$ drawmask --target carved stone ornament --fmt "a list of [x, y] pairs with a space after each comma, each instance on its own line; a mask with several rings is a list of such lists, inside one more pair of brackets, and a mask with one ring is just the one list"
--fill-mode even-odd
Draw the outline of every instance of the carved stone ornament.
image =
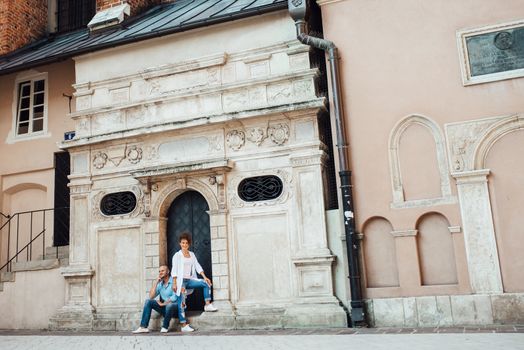
[[268, 134], [270, 138], [275, 144], [279, 145], [283, 145], [289, 138], [289, 127], [285, 124], [278, 124], [268, 128]]
[[248, 130], [248, 134], [247, 139], [252, 142], [256, 144], [258, 147], [267, 137], [265, 130], [261, 127], [255, 127]]
[[[234, 208], [269, 206], [284, 203], [291, 197], [292, 177], [290, 172], [281, 169], [274, 171], [261, 171], [235, 176], [229, 182], [228, 189], [229, 205]], [[279, 177], [283, 184], [282, 194], [277, 198], [269, 200], [249, 202], [242, 200], [238, 194], [238, 187], [241, 181], [246, 178], [260, 176], [265, 176], [268, 175], [273, 175]]]
[[[145, 213], [145, 194], [139, 186], [135, 185], [128, 188], [122, 188], [118, 190], [105, 191], [101, 191], [92, 197], [92, 217], [100, 221], [114, 220], [116, 218], [133, 218]], [[126, 191], [130, 191], [134, 193], [136, 197], [137, 203], [135, 208], [132, 212], [125, 214], [121, 215], [107, 216], [103, 214], [100, 208], [100, 204], [103, 197], [108, 194], [116, 192], [123, 192]]]
[[149, 160], [154, 160], [159, 158], [159, 154], [158, 152], [159, 148], [159, 144], [152, 144], [145, 147], [146, 159]]
[[490, 127], [504, 118], [487, 118], [485, 119], [473, 120], [465, 122], [453, 123], [445, 125], [448, 141], [450, 164], [452, 172], [458, 172], [474, 170], [474, 161], [475, 151], [477, 147]]
[[93, 166], [97, 169], [102, 169], [105, 165], [107, 163], [108, 155], [102, 152], [98, 152], [93, 158]]
[[141, 148], [137, 146], [132, 146], [127, 149], [126, 156], [129, 162], [133, 164], [135, 164], [139, 163], [142, 158], [142, 153], [143, 153]]
[[223, 139], [219, 136], [215, 135], [217, 136], [212, 136], [208, 137], [209, 145], [208, 149], [210, 153], [211, 152], [221, 151], [223, 147]]
[[230, 149], [235, 150], [235, 151], [240, 149], [245, 143], [245, 134], [243, 131], [237, 130], [233, 130], [229, 132], [228, 132], [226, 136], [226, 143]]

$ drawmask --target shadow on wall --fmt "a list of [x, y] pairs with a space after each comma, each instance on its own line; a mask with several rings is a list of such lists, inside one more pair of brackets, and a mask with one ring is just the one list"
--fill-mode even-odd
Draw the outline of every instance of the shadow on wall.
[[[33, 233], [42, 231], [45, 226], [52, 232], [52, 218], [42, 212], [30, 214], [30, 213], [17, 216], [1, 229], [0, 262], [0, 267], [11, 257], [20, 249], [26, 245], [32, 239]], [[22, 183], [11, 187], [5, 190], [3, 194], [3, 212], [12, 216], [17, 213], [20, 213], [47, 208], [47, 187], [34, 183]], [[42, 246], [43, 236], [34, 241], [35, 246]], [[52, 244], [52, 234], [50, 234], [45, 237], [46, 244]], [[24, 261], [27, 259], [27, 254], [22, 254], [18, 259]], [[47, 225], [44, 221], [48, 221]]]

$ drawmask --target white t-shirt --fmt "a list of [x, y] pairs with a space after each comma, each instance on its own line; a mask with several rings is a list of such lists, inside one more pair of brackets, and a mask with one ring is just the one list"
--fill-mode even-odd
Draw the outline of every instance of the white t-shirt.
[[192, 259], [183, 257], [184, 269], [184, 273], [183, 278], [185, 279], [189, 279], [191, 276], [192, 263]]

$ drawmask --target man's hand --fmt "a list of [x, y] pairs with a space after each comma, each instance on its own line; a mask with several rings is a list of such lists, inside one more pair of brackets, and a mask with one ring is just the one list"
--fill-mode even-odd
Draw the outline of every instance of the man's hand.
[[169, 299], [167, 300], [163, 302], [162, 303], [159, 299], [158, 304], [160, 306], [165, 306], [170, 303], [170, 300]]

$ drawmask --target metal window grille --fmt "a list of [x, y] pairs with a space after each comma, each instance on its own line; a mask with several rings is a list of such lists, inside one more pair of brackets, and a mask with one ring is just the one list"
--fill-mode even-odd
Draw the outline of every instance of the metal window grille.
[[241, 181], [238, 187], [238, 194], [241, 199], [247, 202], [251, 202], [269, 200], [277, 198], [282, 194], [283, 188], [283, 183], [279, 177], [272, 175], [262, 176], [246, 178]]
[[118, 192], [105, 195], [102, 199], [100, 205], [100, 209], [103, 214], [109, 216], [127, 214], [133, 211], [136, 207], [137, 201], [136, 197], [134, 193], [129, 191], [123, 192]]
[[78, 29], [86, 26], [88, 22], [92, 19], [96, 12], [96, 0], [58, 0], [58, 32], [66, 32]]

